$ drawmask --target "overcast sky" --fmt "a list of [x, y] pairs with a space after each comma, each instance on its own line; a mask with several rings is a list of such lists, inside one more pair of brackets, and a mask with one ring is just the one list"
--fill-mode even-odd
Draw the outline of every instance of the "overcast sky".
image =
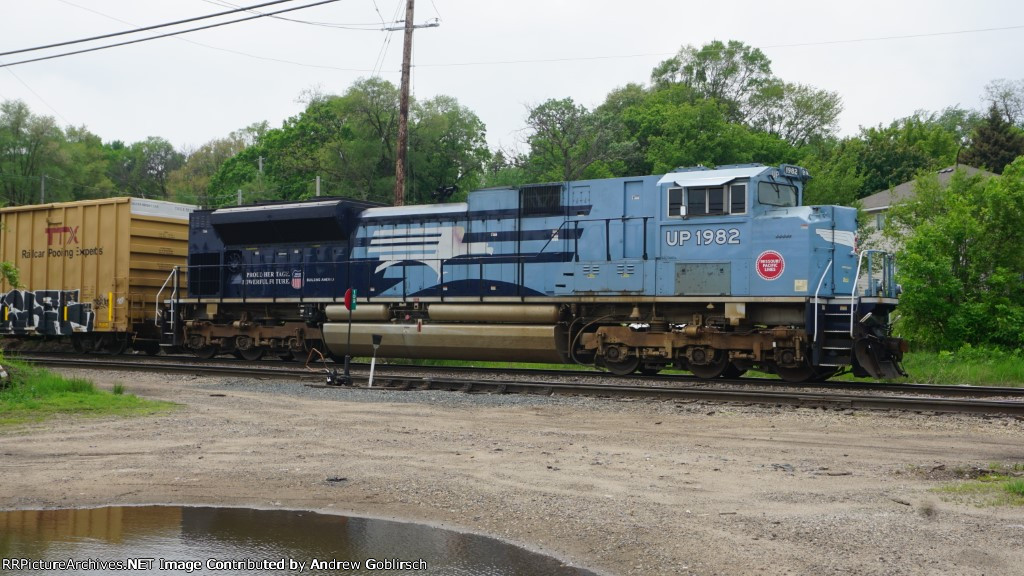
[[[1024, 3], [1019, 0], [979, 0], [972, 4], [947, 0], [825, 1], [544, 0], [417, 0], [414, 21], [419, 25], [437, 17], [441, 26], [416, 30], [412, 92], [420, 100], [443, 94], [455, 97], [486, 123], [490, 146], [514, 147], [522, 141], [527, 107], [552, 98], [570, 98], [592, 109], [612, 90], [628, 83], [648, 83], [651, 69], [687, 43], [698, 47], [712, 40], [738, 40], [765, 51], [778, 78], [840, 93], [845, 107], [839, 121], [842, 135], [854, 135], [860, 127], [884, 124], [920, 109], [939, 110], [948, 106], [982, 109], [983, 86], [996, 78], [1024, 79]], [[136, 142], [150, 136], [164, 137], [180, 149], [197, 146], [264, 119], [274, 128], [303, 109], [299, 96], [310, 89], [341, 94], [357, 79], [378, 75], [398, 85], [402, 53], [402, 32], [381, 32], [382, 23], [403, 19], [405, 0], [342, 0], [283, 15], [306, 23], [267, 18], [142, 43], [0, 69], [0, 99], [23, 99], [36, 114], [54, 116], [60, 125], [84, 125], [106, 141]], [[0, 53], [179, 20], [259, 3], [251, 0], [144, 0], [0, 0]], [[39, 52], [0, 56], [5, 63], [165, 32], [159, 31]], [[263, 8], [268, 11], [315, 2], [306, 0]]]

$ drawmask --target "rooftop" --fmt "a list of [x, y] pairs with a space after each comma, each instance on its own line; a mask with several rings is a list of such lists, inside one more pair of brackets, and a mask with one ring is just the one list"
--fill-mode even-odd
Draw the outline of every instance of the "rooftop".
[[[887, 209], [894, 204], [912, 198], [915, 193], [916, 180], [912, 180], [889, 189], [871, 195], [861, 199], [862, 209], [867, 212], [874, 212]], [[955, 168], [951, 166], [938, 171], [937, 176], [941, 187], [945, 188], [949, 183], [956, 169], [963, 171], [969, 176], [981, 173], [988, 176], [995, 174], [966, 165], [957, 165]]]

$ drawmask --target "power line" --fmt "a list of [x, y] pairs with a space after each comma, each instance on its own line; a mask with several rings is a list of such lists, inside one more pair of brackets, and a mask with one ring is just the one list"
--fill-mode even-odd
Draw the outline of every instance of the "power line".
[[[374, 66], [372, 77], [379, 77], [383, 67], [393, 34], [393, 30], [388, 30], [384, 19], [377, 6], [376, 0], [373, 1], [374, 7], [381, 19], [382, 24], [387, 32], [383, 41], [376, 60]], [[392, 20], [397, 22], [402, 6], [402, 1], [397, 3]]]
[[[314, 26], [359, 31], [371, 31], [376, 32], [380, 30], [378, 23], [343, 23], [321, 22], [297, 19], [278, 16], [273, 16], [272, 19]], [[223, 6], [238, 7], [237, 5], [221, 0], [202, 0], [205, 2], [215, 5]], [[381, 22], [385, 26], [395, 23], [389, 23]]]
[[[210, 45], [187, 38], [183, 37], [176, 37], [175, 39], [208, 49], [220, 51], [265, 61], [319, 69], [335, 70], [345, 72], [374, 72], [374, 70], [354, 68], [344, 68], [333, 66], [312, 64], [283, 59], [257, 55], [237, 50]], [[95, 10], [88, 7], [76, 4], [67, 0], [57, 0], [63, 3], [124, 24], [135, 25], [135, 24]]]
[[148, 41], [202, 30], [214, 28], [283, 13], [317, 6], [335, 2], [339, 0], [322, 0], [308, 5], [283, 9], [275, 12], [264, 13], [253, 16], [238, 19], [159, 35], [97, 47], [37, 58], [7, 63], [0, 63], [0, 68], [63, 57]]
[[29, 48], [21, 49], [0, 53], [0, 56], [4, 56], [64, 46], [137, 33], [166, 27], [178, 25], [250, 10], [251, 9], [289, 2], [295, 0], [275, 0], [265, 3], [203, 16], [196, 17], [160, 24], [137, 28], [132, 30], [123, 31], [74, 40], [67, 41]]

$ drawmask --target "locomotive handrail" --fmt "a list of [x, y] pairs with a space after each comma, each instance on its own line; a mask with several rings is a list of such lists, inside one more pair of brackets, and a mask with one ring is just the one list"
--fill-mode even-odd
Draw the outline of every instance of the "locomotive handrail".
[[[555, 231], [555, 233], [550, 236], [547, 241], [536, 253], [543, 253], [545, 250], [551, 243], [555, 236], [566, 227], [569, 223], [576, 224], [576, 221], [565, 220], [561, 223]], [[578, 237], [573, 235], [574, 242], [578, 242]]]
[[819, 280], [814, 296], [814, 307], [815, 311], [814, 320], [814, 342], [818, 341], [819, 294], [824, 280], [833, 264], [833, 260], [830, 260]]
[[[173, 300], [177, 300], [178, 283], [177, 278], [180, 266], [175, 265], [166, 279], [158, 291], [155, 300], [155, 309], [154, 324], [159, 326], [160, 308], [160, 297], [169, 282], [173, 279], [171, 298]], [[173, 318], [171, 320], [173, 323]]]
[[881, 287], [882, 294], [888, 294], [890, 290], [888, 283], [890, 281], [889, 274], [890, 263], [888, 261], [888, 253], [881, 250], [870, 249], [861, 251], [858, 260], [858, 264], [851, 292], [851, 309], [850, 332], [852, 338], [854, 334], [855, 305], [858, 294], [858, 287], [860, 275], [863, 265], [865, 256], [867, 256], [867, 268], [868, 272], [867, 276], [868, 286], [866, 295], [872, 294], [873, 290], [872, 254], [878, 254], [882, 255], [884, 261], [883, 278], [883, 284]]
[[[652, 218], [649, 216], [622, 216], [620, 217], [575, 219], [571, 220], [574, 230], [578, 230], [581, 224], [592, 223], [599, 223], [603, 222], [605, 226], [605, 252], [606, 261], [612, 261], [611, 252], [611, 221], [618, 221], [624, 225], [629, 221], [641, 221], [643, 225], [642, 231], [643, 245], [643, 253], [641, 257], [644, 261], [649, 259], [648, 250], [648, 221]], [[572, 238], [574, 241], [574, 260], [578, 261], [579, 234], [575, 233]], [[560, 231], [563, 227], [571, 222], [566, 221], [558, 227]], [[548, 245], [546, 244], [539, 252], [542, 252]]]

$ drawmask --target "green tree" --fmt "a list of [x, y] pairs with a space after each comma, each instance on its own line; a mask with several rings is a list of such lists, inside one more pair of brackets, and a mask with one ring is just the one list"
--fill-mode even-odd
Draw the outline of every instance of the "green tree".
[[[208, 195], [215, 205], [234, 203], [238, 189], [243, 191], [243, 199], [301, 199], [313, 196], [317, 176], [321, 177], [322, 193], [390, 203], [393, 195], [399, 93], [396, 87], [385, 80], [375, 78], [356, 81], [342, 96], [312, 94], [304, 111], [285, 121], [280, 128], [261, 131], [250, 145], [223, 163], [209, 181]], [[435, 190], [441, 186], [475, 187], [478, 182], [488, 155], [484, 142], [485, 129], [479, 118], [453, 98], [440, 96], [422, 104], [413, 102], [410, 126], [409, 189], [411, 201], [430, 201]]]
[[1001, 174], [1005, 166], [1024, 153], [1024, 132], [1014, 126], [1004, 118], [997, 105], [993, 103], [990, 107], [988, 117], [975, 128], [972, 135], [970, 144], [963, 155], [963, 162], [978, 167], [984, 167], [995, 173]]
[[574, 180], [589, 176], [588, 171], [595, 162], [603, 158], [608, 148], [608, 134], [595, 115], [569, 98], [561, 99], [550, 99], [532, 108], [527, 119], [527, 124], [531, 131], [527, 141], [530, 147], [527, 170], [535, 180]]
[[148, 137], [147, 139], [127, 146], [121, 141], [110, 142], [106, 147], [108, 162], [107, 174], [119, 193], [142, 198], [164, 199], [168, 197], [167, 181], [171, 172], [179, 168], [184, 162], [184, 155], [176, 150], [166, 139], [159, 137]]
[[1020, 279], [1024, 273], [1024, 257], [1019, 249], [1024, 237], [1024, 159], [1009, 165], [1001, 177], [968, 176], [962, 172], [956, 173], [946, 188], [941, 187], [935, 174], [917, 179], [915, 199], [892, 207], [887, 221], [886, 234], [902, 238], [904, 247], [899, 254], [899, 280], [904, 289], [900, 306], [904, 328], [913, 341], [933, 349], [955, 350], [966, 344], [995, 346], [1018, 349], [1024, 344], [1024, 293], [1020, 289]]
[[839, 93], [820, 90], [807, 85], [790, 83], [775, 80], [765, 85], [758, 93], [750, 97], [750, 110], [747, 123], [752, 129], [774, 135], [794, 146], [798, 147], [833, 136], [838, 131], [838, 119], [843, 107]]
[[837, 93], [818, 89], [805, 85], [785, 82], [773, 75], [770, 61], [762, 51], [738, 41], [714, 41], [698, 49], [691, 46], [684, 46], [676, 56], [660, 63], [652, 72], [653, 90], [658, 91], [674, 85], [683, 85], [690, 89], [691, 103], [701, 100], [713, 100], [722, 105], [726, 122], [742, 124], [752, 131], [766, 133], [797, 147], [834, 136], [838, 128], [837, 119], [842, 110], [842, 101]]
[[526, 161], [524, 156], [510, 152], [506, 152], [499, 149], [493, 153], [485, 164], [482, 183], [482, 187], [519, 186], [530, 183], [530, 179], [523, 166]]
[[607, 130], [609, 144], [606, 155], [603, 161], [613, 176], [625, 176], [651, 173], [651, 168], [638, 141], [628, 128], [624, 120], [625, 111], [634, 106], [641, 106], [652, 92], [638, 84], [632, 83], [623, 87], [617, 88], [608, 94], [604, 102], [594, 110], [597, 122]]
[[34, 115], [23, 101], [6, 100], [0, 104], [0, 183], [3, 193], [2, 201], [9, 205], [30, 204], [39, 201], [42, 178], [48, 168], [57, 164], [64, 139], [61, 131], [51, 117]]
[[47, 185], [48, 195], [51, 189], [62, 190], [61, 196], [73, 200], [111, 197], [118, 193], [108, 175], [108, 155], [99, 136], [89, 131], [84, 125], [80, 127], [68, 127], [65, 131], [65, 138], [60, 150], [58, 165], [48, 171]]
[[864, 186], [864, 178], [860, 173], [859, 159], [865, 144], [861, 139], [850, 138], [840, 141], [827, 141], [819, 143], [810, 149], [807, 154], [798, 163], [808, 169], [812, 177], [805, 187], [804, 202], [808, 205], [837, 205], [852, 206], [860, 196]]
[[757, 161], [755, 153], [759, 146], [759, 140], [743, 125], [727, 122], [725, 108], [712, 99], [702, 99], [691, 103], [689, 89], [680, 85], [657, 91], [638, 105], [632, 106], [624, 112], [623, 121], [640, 146], [653, 173], [668, 172], [679, 166], [716, 165]]
[[937, 116], [923, 112], [918, 112], [911, 116], [894, 121], [887, 127], [880, 126], [861, 130], [860, 138], [865, 144], [859, 148], [859, 173], [864, 179], [859, 197], [870, 195], [914, 179], [921, 172], [934, 171], [954, 164], [959, 145], [955, 136], [940, 123]]
[[773, 82], [770, 59], [759, 49], [731, 39], [727, 44], [716, 40], [698, 48], [689, 45], [682, 47], [676, 56], [660, 63], [652, 72], [652, 82], [659, 88], [675, 84], [681, 84], [689, 87], [698, 98], [715, 100], [723, 105], [726, 120], [730, 122], [745, 123], [751, 116], [756, 104], [752, 100]]
[[984, 99], [989, 102], [996, 108], [1006, 121], [1018, 127], [1024, 128], [1024, 79], [1013, 81], [1005, 79], [996, 79], [985, 86]]
[[470, 190], [478, 187], [481, 181], [484, 163], [491, 157], [486, 144], [486, 132], [483, 122], [467, 108], [460, 105], [455, 98], [441, 95], [417, 105], [414, 110], [412, 124], [410, 128], [409, 173], [406, 198], [408, 203], [428, 203], [442, 199], [437, 196], [439, 188], [455, 187], [461, 192], [460, 197]]
[[223, 164], [253, 143], [268, 130], [264, 122], [231, 133], [226, 137], [213, 140], [190, 152], [186, 152], [183, 164], [167, 176], [167, 187], [171, 198], [178, 201], [207, 206], [212, 204], [209, 194], [210, 180]]

